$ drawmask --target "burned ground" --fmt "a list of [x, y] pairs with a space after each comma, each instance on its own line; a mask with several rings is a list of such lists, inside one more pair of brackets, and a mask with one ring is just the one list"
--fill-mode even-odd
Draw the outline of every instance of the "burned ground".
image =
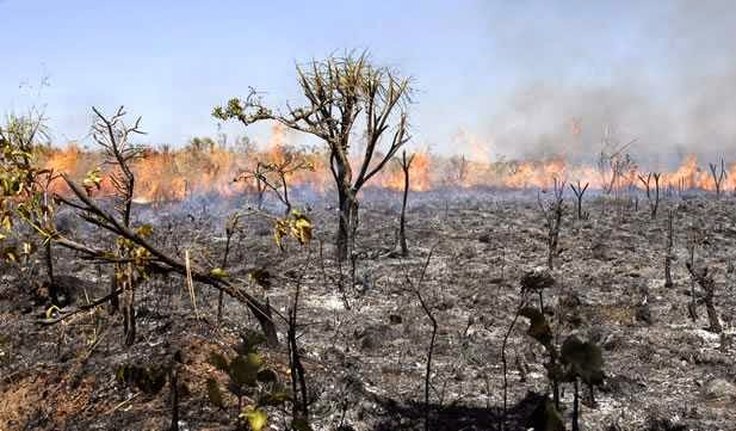
[[[313, 429], [371, 430], [422, 429], [425, 411], [423, 400], [424, 373], [431, 328], [409, 280], [415, 285], [428, 255], [432, 254], [420, 289], [439, 324], [433, 365], [430, 416], [436, 430], [496, 429], [502, 409], [501, 344], [519, 302], [521, 275], [546, 264], [546, 228], [535, 195], [476, 192], [415, 194], [409, 209], [407, 234], [411, 254], [403, 259], [395, 253], [399, 197], [389, 193], [367, 192], [362, 206], [354, 279], [347, 262], [340, 267], [332, 258], [335, 210], [317, 202], [309, 213], [315, 224], [315, 237], [306, 249], [291, 241], [283, 253], [274, 245], [270, 220], [258, 215], [245, 215], [242, 230], [235, 238], [228, 272], [246, 288], [266, 297], [277, 311], [285, 312], [298, 279], [302, 289], [299, 341], [313, 399]], [[646, 206], [594, 197], [584, 203], [590, 218], [576, 221], [572, 202], [568, 201], [560, 235], [561, 253], [552, 274], [558, 282], [544, 294], [559, 339], [573, 332], [602, 346], [606, 382], [596, 393], [596, 405], [582, 406], [582, 428], [592, 430], [736, 429], [736, 360], [734, 264], [736, 245], [736, 201], [698, 194], [688, 197], [669, 197], [653, 221]], [[206, 380], [224, 378], [207, 360], [213, 350], [231, 356], [242, 334], [258, 327], [243, 305], [227, 298], [223, 323], [215, 325], [217, 293], [204, 286], [195, 286], [196, 309], [181, 277], [152, 276], [138, 291], [139, 334], [135, 346], [124, 348], [118, 315], [109, 315], [105, 307], [84, 312], [53, 326], [40, 325], [49, 312], [43, 298], [41, 262], [22, 272], [13, 265], [4, 266], [0, 287], [0, 430], [114, 430], [166, 429], [171, 420], [170, 389], [165, 376], [177, 366], [182, 430], [232, 429], [237, 410], [231, 398], [223, 411], [208, 401]], [[234, 200], [228, 203], [199, 201], [154, 208], [135, 208], [139, 220], [154, 224], [154, 241], [180, 256], [188, 249], [201, 266], [216, 267], [224, 248], [224, 219], [240, 205]], [[543, 350], [525, 333], [528, 323], [521, 319], [509, 338], [509, 429], [526, 429], [532, 412], [548, 389]], [[59, 250], [54, 258], [74, 303], [68, 310], [108, 293], [111, 270]], [[695, 263], [711, 270], [717, 285], [715, 303], [725, 330], [721, 335], [709, 332], [703, 307], [696, 322], [687, 316], [692, 282], [685, 266], [692, 232], [700, 232]], [[666, 210], [675, 210], [673, 288], [665, 287]], [[261, 348], [266, 363], [286, 382], [288, 365], [286, 348]], [[91, 242], [107, 240], [70, 216], [64, 223]], [[258, 268], [271, 274], [270, 284], [258, 286], [248, 275]], [[270, 425], [283, 430], [287, 413], [269, 409]], [[126, 378], [133, 366], [146, 370], [146, 379]], [[570, 388], [562, 392], [566, 416], [572, 411]]]

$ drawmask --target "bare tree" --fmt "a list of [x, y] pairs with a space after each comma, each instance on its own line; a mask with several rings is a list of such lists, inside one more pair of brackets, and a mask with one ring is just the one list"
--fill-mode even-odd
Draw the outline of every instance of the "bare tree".
[[[112, 166], [113, 170], [110, 176], [110, 180], [116, 191], [114, 208], [118, 215], [121, 225], [129, 229], [131, 221], [131, 207], [134, 195], [135, 183], [135, 176], [131, 170], [130, 166], [134, 161], [142, 156], [143, 148], [132, 144], [129, 140], [129, 136], [135, 134], [143, 134], [139, 127], [141, 118], [139, 116], [132, 127], [122, 122], [126, 114], [122, 105], [113, 116], [107, 117], [94, 107], [92, 109], [96, 117], [96, 121], [92, 127], [92, 136], [96, 143], [102, 148], [106, 158], [105, 164]], [[113, 312], [119, 307], [117, 292], [119, 288], [123, 294], [122, 308], [125, 338], [125, 345], [133, 345], [136, 335], [135, 312], [135, 293], [137, 286], [142, 280], [135, 267], [133, 254], [134, 250], [131, 243], [124, 241], [117, 241], [117, 257], [122, 261], [114, 264], [114, 274], [112, 278], [111, 297], [111, 308]]]
[[421, 288], [434, 250], [434, 246], [428, 254], [420, 273], [417, 283], [412, 282], [411, 278], [407, 276], [406, 280], [409, 285], [417, 297], [424, 312], [430, 321], [432, 326], [432, 332], [427, 354], [426, 369], [424, 381], [424, 392], [425, 416], [424, 427], [425, 431], [429, 431], [430, 427], [430, 406], [429, 402], [430, 398], [431, 376], [432, 370], [432, 361], [435, 347], [435, 343], [438, 330], [438, 323], [432, 310], [421, 293]]
[[[383, 168], [386, 164], [409, 139], [406, 105], [409, 101], [410, 89], [409, 80], [387, 67], [378, 67], [371, 64], [367, 54], [358, 55], [348, 54], [342, 57], [330, 57], [325, 60], [315, 60], [303, 66], [297, 66], [298, 83], [306, 100], [303, 106], [293, 107], [287, 103], [287, 113], [275, 111], [265, 105], [253, 89], [245, 99], [231, 99], [226, 106], [214, 108], [213, 115], [222, 120], [235, 119], [247, 126], [262, 120], [274, 120], [294, 130], [314, 135], [328, 145], [330, 168], [336, 185], [339, 204], [339, 215], [337, 237], [337, 258], [343, 262], [353, 251], [358, 221], [358, 193], [367, 182]], [[363, 154], [356, 158], [350, 151], [357, 136], [363, 139]]]
[[545, 218], [545, 223], [548, 232], [547, 239], [548, 251], [547, 266], [552, 271], [554, 264], [554, 258], [558, 256], [560, 252], [559, 247], [559, 234], [563, 215], [565, 208], [563, 196], [565, 183], [558, 181], [555, 177], [554, 181], [553, 198], [552, 203], [546, 204], [542, 201], [541, 196], [538, 196], [538, 204]]
[[522, 291], [522, 296], [511, 323], [508, 328], [502, 340], [501, 355], [502, 366], [503, 388], [502, 393], [503, 395], [502, 415], [500, 419], [499, 430], [504, 431], [506, 428], [508, 405], [508, 366], [506, 350], [507, 350], [508, 341], [513, 331], [520, 316], [521, 310], [527, 306], [524, 295]]
[[[229, 253], [230, 254], [232, 238], [239, 229], [239, 223], [241, 215], [242, 214], [236, 213], [228, 217], [225, 228], [226, 240], [221, 269], [223, 273], [227, 270]], [[221, 321], [224, 308], [224, 292], [220, 291], [218, 296], [217, 319], [218, 326]]]
[[585, 185], [581, 185], [581, 183], [578, 179], [577, 186], [573, 184], [569, 185], [577, 199], [577, 216], [578, 220], [582, 220], [584, 217], [582, 210], [582, 199], [584, 194], [587, 190], [589, 183], [586, 181]]
[[[697, 247], [703, 244], [705, 236], [703, 232], [695, 225], [691, 225], [688, 230], [687, 241], [688, 260], [686, 263], [686, 267], [691, 268], [695, 268], [695, 256]], [[696, 282], [696, 278], [691, 276], [690, 285], [690, 302], [688, 305], [688, 310], [689, 316], [694, 323], [698, 318], [697, 311], [697, 297], [695, 288]]]
[[[130, 344], [135, 338], [134, 290], [145, 275], [175, 273], [188, 276], [191, 280], [203, 283], [223, 292], [245, 304], [258, 320], [270, 345], [278, 345], [277, 330], [271, 313], [283, 318], [278, 312], [270, 307], [267, 301], [263, 303], [236, 284], [230, 281], [214, 268], [208, 271], [189, 264], [176, 256], [167, 253], [153, 244], [150, 239], [152, 227], [148, 225], [134, 226], [130, 225], [130, 193], [118, 194], [114, 208], [110, 209], [96, 201], [90, 194], [86, 178], [84, 187], [71, 180], [68, 175], [62, 173], [61, 178], [69, 188], [71, 196], [55, 195], [55, 199], [75, 210], [80, 217], [89, 223], [113, 235], [119, 248], [111, 250], [98, 245], [82, 243], [51, 226], [32, 224], [33, 228], [43, 237], [57, 245], [76, 252], [83, 258], [95, 262], [111, 264], [122, 271], [122, 278], [116, 282], [114, 291], [102, 298], [91, 300], [88, 304], [63, 313], [57, 317], [44, 320], [42, 324], [49, 325], [56, 324], [77, 314], [109, 302], [122, 293], [126, 295], [124, 305], [129, 310], [124, 312], [124, 318], [128, 319], [125, 328], [125, 341]], [[96, 112], [101, 120], [95, 125], [112, 125], [113, 132], [107, 134], [115, 139], [117, 150], [110, 150], [114, 157], [109, 160], [118, 176], [116, 181], [123, 190], [132, 190], [134, 183], [125, 173], [125, 169], [117, 164], [127, 164], [126, 153], [121, 152], [120, 142], [124, 141], [124, 130], [129, 129], [121, 124], [122, 108], [115, 117], [107, 118]], [[107, 146], [112, 144], [100, 137]]]
[[[190, 275], [192, 280], [203, 283], [224, 292], [247, 306], [259, 322], [270, 345], [278, 345], [277, 330], [271, 313], [279, 313], [269, 306], [268, 302], [263, 303], [234, 283], [218, 275], [213, 271], [207, 271], [193, 267], [187, 268], [187, 263], [163, 251], [150, 242], [140, 229], [126, 228], [115, 215], [103, 208], [87, 195], [86, 191], [66, 176], [61, 176], [70, 189], [75, 199], [71, 199], [61, 196], [55, 196], [64, 203], [80, 211], [80, 216], [94, 225], [135, 244], [137, 257], [135, 264], [145, 266], [145, 270], [155, 274], [169, 274]], [[60, 246], [78, 252], [86, 259], [104, 263], [118, 263], [129, 261], [120, 259], [107, 250], [78, 242], [55, 231], [43, 233]], [[83, 311], [110, 301], [112, 296], [121, 293], [121, 288], [105, 297], [91, 302], [89, 306], [83, 306], [63, 314], [57, 318], [42, 322], [46, 324], [55, 324]]]
[[673, 254], [672, 250], [673, 248], [673, 242], [674, 230], [673, 226], [674, 214], [674, 210], [670, 209], [667, 215], [667, 237], [665, 257], [665, 287], [670, 288], [674, 285], [673, 284], [671, 273], [671, 270]]
[[403, 191], [402, 206], [400, 218], [399, 233], [399, 244], [402, 256], [408, 256], [409, 251], [406, 239], [405, 225], [406, 223], [406, 210], [410, 181], [410, 168], [416, 154], [413, 154], [407, 158], [405, 149], [402, 153], [402, 157], [399, 162], [403, 172], [404, 183], [403, 186]]
[[461, 186], [465, 184], [467, 179], [468, 171], [468, 167], [469, 163], [464, 154], [460, 156], [454, 156], [450, 158], [449, 163], [449, 181], [450, 185]]
[[661, 173], [653, 172], [649, 172], [646, 176], [642, 175], [638, 175], [639, 181], [644, 185], [650, 208], [650, 214], [652, 219], [656, 218], [656, 216], [660, 200], [660, 181]]
[[603, 186], [603, 191], [608, 195], [621, 188], [623, 178], [634, 168], [634, 162], [627, 150], [630, 146], [636, 142], [636, 138], [622, 145], [615, 142], [611, 136], [611, 132], [606, 128], [603, 139], [603, 149], [599, 155], [598, 164], [598, 168], [601, 178]]
[[292, 208], [289, 192], [289, 187], [288, 180], [295, 172], [306, 170], [314, 170], [313, 166], [304, 156], [301, 152], [289, 148], [285, 148], [281, 157], [276, 160], [265, 161], [257, 160], [254, 168], [240, 173], [235, 180], [238, 181], [255, 181], [258, 194], [258, 209], [262, 209], [263, 196], [266, 190], [271, 190], [276, 197], [282, 202], [285, 208], [285, 215], [288, 216]]
[[709, 166], [716, 192], [717, 199], [719, 199], [722, 191], [723, 182], [727, 177], [727, 172], [725, 168], [725, 164], [723, 159], [721, 159], [720, 168], [720, 172], [718, 169], [718, 165], [709, 162]]
[[703, 289], [704, 293], [702, 301], [705, 305], [709, 321], [709, 331], [716, 333], [722, 333], [722, 327], [714, 304], [715, 286], [715, 282], [707, 267], [697, 270], [688, 262], [686, 266], [693, 280]]
[[[289, 357], [289, 363], [292, 391], [292, 421], [299, 423], [309, 424], [309, 395], [306, 380], [306, 372], [302, 362], [300, 350], [298, 343], [299, 337], [297, 333], [298, 325], [297, 321], [302, 280], [300, 276], [296, 283], [295, 290], [292, 302], [288, 309], [288, 319], [287, 342]], [[300, 272], [303, 276], [304, 271]]]

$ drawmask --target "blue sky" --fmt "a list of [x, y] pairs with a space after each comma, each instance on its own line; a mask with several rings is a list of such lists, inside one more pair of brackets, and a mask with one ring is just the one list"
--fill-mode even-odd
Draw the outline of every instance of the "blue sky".
[[[191, 136], [215, 134], [217, 122], [209, 116], [213, 106], [233, 96], [245, 94], [249, 85], [266, 92], [268, 100], [276, 104], [298, 99], [293, 64], [351, 49], [369, 49], [376, 63], [394, 66], [415, 79], [416, 103], [410, 108], [416, 146], [430, 145], [439, 152], [463, 151], [469, 136], [488, 147], [488, 154], [517, 154], [551, 145], [556, 152], [567, 138], [558, 136], [567, 119], [595, 111], [590, 122], [590, 142], [598, 135], [602, 117], [610, 118], [625, 135], [660, 136], [669, 147], [693, 138], [688, 130], [669, 131], [688, 112], [670, 111], [663, 118], [658, 111], [675, 101], [692, 102], [684, 81], [731, 68], [730, 29], [735, 26], [733, 2], [712, 2], [705, 8], [692, 1], [317, 1], [81, 1], [0, 0], [0, 42], [4, 59], [0, 72], [0, 112], [20, 112], [31, 104], [45, 105], [55, 140], [83, 139], [89, 127], [91, 104], [109, 111], [123, 103], [131, 113], [142, 116], [148, 143], [184, 144]], [[268, 136], [268, 127], [247, 130], [231, 124], [226, 130], [231, 133], [245, 133], [262, 140]], [[664, 124], [652, 130], [638, 121], [642, 118]], [[588, 104], [604, 100], [606, 109], [589, 109]], [[648, 112], [637, 112], [645, 99]], [[49, 78], [46, 86], [39, 85], [43, 77]]]

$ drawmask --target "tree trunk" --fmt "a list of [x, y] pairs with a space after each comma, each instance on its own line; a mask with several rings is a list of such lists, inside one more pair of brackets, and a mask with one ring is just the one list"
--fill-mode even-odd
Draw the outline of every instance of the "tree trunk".
[[266, 298], [265, 303], [261, 303], [249, 302], [247, 305], [255, 317], [257, 319], [266, 339], [267, 344], [272, 347], [278, 347], [278, 335], [272, 316], [270, 304], [268, 298]]
[[264, 197], [265, 191], [265, 187], [259, 178], [256, 178], [257, 200], [257, 208], [260, 212], [263, 208]]
[[[225, 271], [227, 267], [229, 252], [232, 235], [229, 230], [226, 234], [226, 242], [224, 254], [222, 264], [222, 270]], [[221, 321], [223, 312], [224, 304], [224, 291], [221, 290], [219, 294], [218, 300], [217, 315], [217, 324], [219, 325]]]
[[715, 308], [714, 303], [714, 289], [712, 285], [708, 287], [702, 286], [706, 289], [704, 300], [706, 307], [707, 314], [709, 321], [709, 331], [716, 333], [721, 333], [723, 329], [718, 317], [718, 314]]
[[171, 405], [172, 411], [171, 422], [169, 430], [172, 431], [179, 431], [179, 405], [178, 382], [178, 369], [177, 371], [178, 364], [174, 363], [171, 370], [169, 382], [171, 394]]
[[135, 293], [133, 285], [128, 285], [126, 291], [123, 292], [124, 297], [123, 306], [124, 334], [125, 338], [125, 346], [132, 346], [135, 342], [136, 332], [135, 309]]
[[355, 238], [355, 233], [357, 229], [358, 219], [358, 202], [354, 192], [352, 190], [340, 188], [338, 193], [339, 203], [339, 216], [337, 238], [337, 259], [342, 262], [346, 260], [353, 253]]
[[[404, 170], [404, 185], [402, 205], [401, 213], [400, 217], [399, 236], [399, 240], [401, 252], [401, 255], [405, 257], [409, 254], [407, 241], [406, 240], [405, 226], [406, 218], [405, 216], [410, 182], [409, 174], [409, 170], [408, 165]], [[404, 155], [405, 158], [405, 152]]]
[[135, 289], [138, 282], [135, 277], [133, 265], [130, 263], [124, 264], [124, 272], [120, 274], [122, 287], [122, 307], [124, 330], [125, 345], [130, 346], [135, 343], [136, 333], [135, 308]]
[[674, 284], [673, 283], [671, 273], [672, 254], [673, 242], [673, 222], [674, 214], [672, 210], [668, 211], [667, 226], [667, 238], [665, 260], [665, 288], [672, 288]]
[[[121, 263], [115, 263], [113, 266], [112, 282], [110, 288], [110, 299], [109, 314], [115, 314], [119, 310], [120, 304], [120, 300], [119, 295], [115, 292], [117, 292], [120, 286], [122, 279], [117, 275], [125, 273], [125, 264]], [[118, 257], [123, 257], [125, 253], [122, 247], [119, 244], [117, 248], [117, 253]]]

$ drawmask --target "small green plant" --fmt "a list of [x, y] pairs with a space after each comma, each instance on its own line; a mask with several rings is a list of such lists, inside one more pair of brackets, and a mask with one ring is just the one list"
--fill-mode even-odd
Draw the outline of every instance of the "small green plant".
[[574, 386], [573, 422], [572, 427], [572, 431], [579, 431], [579, 382], [581, 381], [589, 387], [591, 397], [594, 397], [594, 387], [602, 384], [604, 378], [602, 353], [600, 347], [589, 341], [585, 342], [579, 340], [576, 336], [572, 335], [565, 340], [560, 350], [560, 356], [562, 367], [563, 377], [563, 381], [568, 382], [572, 382]]
[[560, 348], [555, 345], [551, 327], [544, 314], [532, 307], [525, 307], [520, 310], [520, 315], [529, 319], [530, 323], [527, 334], [536, 340], [544, 347], [548, 357], [548, 361], [545, 365], [551, 383], [555, 391], [555, 399], [545, 411], [553, 415], [559, 415], [559, 400], [558, 391], [561, 383], [572, 383], [574, 387], [574, 399], [572, 421], [572, 431], [579, 431], [579, 383], [582, 382], [588, 386], [592, 398], [594, 387], [602, 384], [604, 379], [602, 353], [600, 347], [589, 341], [584, 343], [574, 335], [567, 337]]
[[[247, 424], [250, 430], [257, 431], [264, 429], [268, 421], [268, 415], [264, 407], [282, 405], [290, 399], [288, 393], [281, 383], [275, 371], [265, 366], [262, 356], [257, 352], [257, 346], [265, 342], [264, 338], [253, 333], [243, 337], [243, 342], [236, 348], [237, 354], [230, 359], [219, 353], [213, 351], [210, 356], [210, 363], [220, 371], [225, 373], [228, 379], [225, 387], [227, 391], [237, 398], [238, 419], [242, 425]], [[210, 401], [219, 408], [225, 410], [227, 405], [223, 391], [216, 379], [212, 377], [207, 380], [207, 390]]]
[[23, 221], [36, 233], [40, 233], [45, 252], [45, 260], [49, 295], [52, 305], [58, 306], [62, 305], [61, 296], [53, 277], [52, 249], [50, 236], [44, 234], [53, 223], [55, 210], [55, 203], [50, 190], [51, 185], [59, 176], [51, 170], [40, 167], [38, 163], [39, 156], [46, 148], [45, 143], [48, 139], [44, 117], [41, 112], [32, 109], [26, 116], [9, 116], [4, 124], [0, 125], [0, 259], [16, 262], [22, 257], [29, 257], [37, 245], [18, 225], [18, 221]]

